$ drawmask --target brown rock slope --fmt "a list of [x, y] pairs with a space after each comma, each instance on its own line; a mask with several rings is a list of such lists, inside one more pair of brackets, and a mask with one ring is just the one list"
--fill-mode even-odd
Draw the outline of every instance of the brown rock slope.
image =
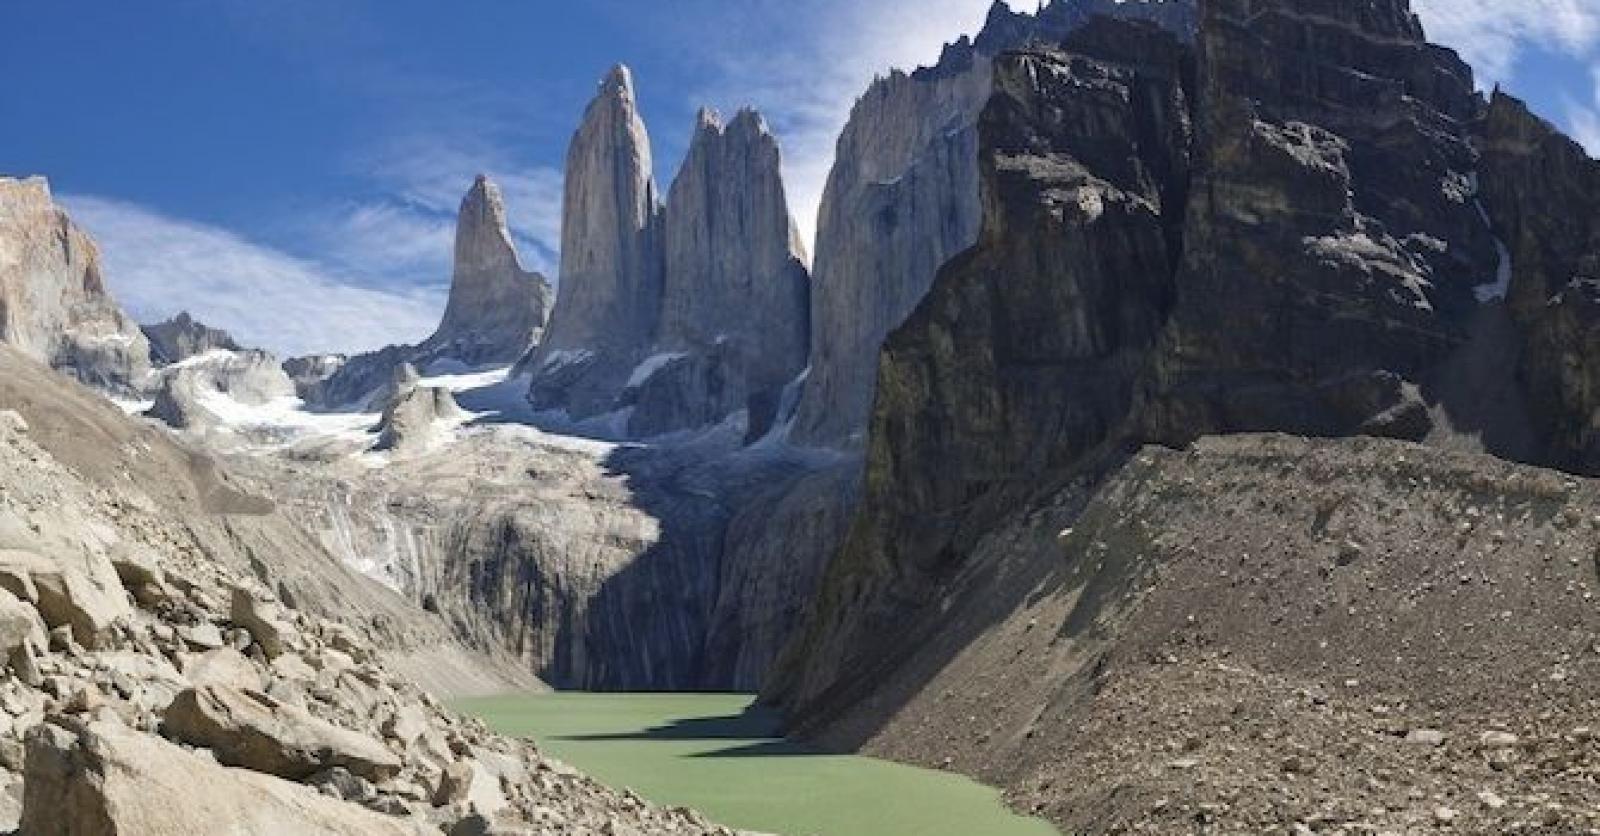
[[1453, 814], [1457, 833], [1583, 833], [1600, 822], [1600, 739], [1594, 736], [1600, 669], [1600, 583], [1593, 544], [1600, 529], [1600, 484], [1473, 454], [1448, 454], [1401, 442], [1374, 440], [1307, 441], [1282, 435], [1204, 439], [1187, 452], [1150, 447], [1122, 466], [1089, 500], [1080, 482], [1043, 498], [985, 536], [920, 628], [925, 640], [902, 667], [868, 673], [880, 687], [833, 726], [827, 738], [896, 759], [958, 769], [1004, 787], [1013, 805], [1047, 815], [1067, 832], [1238, 833], [1289, 832], [1298, 824], [1322, 832], [1422, 832]]

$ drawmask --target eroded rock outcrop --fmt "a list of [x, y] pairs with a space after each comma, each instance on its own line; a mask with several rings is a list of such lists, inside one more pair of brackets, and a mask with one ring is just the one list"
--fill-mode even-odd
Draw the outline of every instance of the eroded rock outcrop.
[[614, 409], [616, 397], [654, 339], [663, 285], [664, 263], [662, 211], [653, 173], [649, 136], [639, 112], [631, 70], [618, 65], [604, 78], [569, 147], [565, 173], [560, 282], [546, 337], [527, 366], [534, 376], [530, 398], [540, 408], [563, 409], [579, 420]]
[[805, 635], [769, 692], [811, 710], [829, 689], [871, 690], [854, 672], [863, 658], [886, 653], [899, 627], [907, 611], [937, 599], [942, 580], [985, 527], [1052, 470], [1070, 465], [1108, 442], [1129, 413], [1146, 356], [1159, 338], [1171, 304], [1191, 140], [1189, 106], [1192, 72], [1187, 48], [1157, 27], [1102, 20], [1073, 41], [1074, 53], [1010, 52], [995, 64], [995, 96], [983, 115], [985, 227], [980, 245], [947, 265], [929, 296], [883, 350], [863, 504], [844, 546], [830, 565]]
[[137, 325], [123, 313], [106, 288], [98, 246], [54, 201], [44, 178], [17, 179], [0, 177], [0, 339], [39, 361], [70, 372], [85, 382], [124, 391], [138, 387], [149, 367], [149, 344]]
[[500, 190], [487, 176], [479, 175], [463, 199], [458, 216], [451, 287], [446, 309], [436, 332], [418, 345], [395, 345], [350, 357], [327, 355], [290, 359], [283, 364], [301, 398], [316, 407], [331, 409], [383, 409], [392, 394], [383, 391], [400, 367], [407, 364], [424, 369], [439, 363], [468, 367], [512, 364], [525, 358], [540, 342], [551, 310], [551, 289], [542, 274], [522, 269], [507, 223], [505, 202]]
[[141, 330], [149, 341], [151, 360], [158, 364], [172, 364], [217, 350], [238, 352], [243, 350], [226, 331], [210, 327], [192, 317], [188, 311], [182, 311], [174, 317], [159, 323], [141, 326]]
[[421, 357], [448, 358], [471, 366], [515, 363], [538, 343], [548, 318], [552, 292], [545, 277], [522, 269], [508, 228], [504, 200], [497, 185], [481, 174], [461, 202], [456, 232], [453, 275], [447, 307], [438, 330], [417, 349]]
[[460, 408], [449, 391], [441, 388], [413, 385], [398, 393], [385, 409], [379, 428], [379, 439], [374, 449], [407, 453], [427, 450], [439, 441], [467, 417]]

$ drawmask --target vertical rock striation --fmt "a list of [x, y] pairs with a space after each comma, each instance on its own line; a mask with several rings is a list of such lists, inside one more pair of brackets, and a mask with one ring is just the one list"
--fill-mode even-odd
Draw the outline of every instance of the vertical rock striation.
[[71, 373], [87, 383], [118, 389], [137, 387], [149, 369], [149, 344], [137, 325], [123, 313], [105, 287], [98, 247], [54, 202], [44, 178], [17, 179], [0, 177], [0, 339], [35, 359]]
[[530, 362], [534, 379], [529, 398], [540, 408], [563, 409], [576, 418], [590, 417], [610, 410], [619, 391], [654, 339], [662, 291], [664, 269], [662, 212], [654, 180], [649, 136], [639, 113], [631, 70], [617, 65], [603, 81], [571, 143], [566, 161], [560, 280], [555, 307], [544, 340]]
[[540, 350], [530, 360], [530, 400], [540, 409], [561, 409], [576, 423], [607, 416], [607, 431], [632, 438], [703, 428], [749, 408], [752, 427], [770, 425], [784, 387], [803, 370], [809, 347], [809, 278], [781, 179], [779, 145], [758, 113], [743, 110], [726, 126], [710, 111], [702, 111], [686, 158], [663, 208], [650, 175], [650, 139], [639, 116], [630, 71], [618, 66], [603, 83], [569, 149], [563, 231], [562, 276], [551, 327]]
[[809, 337], [809, 276], [804, 263], [804, 250], [791, 217], [781, 177], [779, 145], [758, 113], [744, 109], [727, 126], [711, 111], [701, 112], [688, 154], [670, 190], [666, 213], [666, 273], [655, 352], [675, 358], [640, 383], [631, 430], [641, 436], [705, 425], [746, 407], [752, 396], [775, 409], [780, 390], [805, 368]]
[[545, 277], [522, 269], [507, 224], [505, 204], [499, 188], [487, 176], [479, 175], [461, 203], [456, 233], [452, 282], [446, 310], [438, 330], [420, 347], [421, 353], [451, 358], [470, 365], [515, 363], [538, 343], [549, 314], [551, 290]]
[[828, 179], [818, 221], [812, 318], [813, 357], [793, 434], [797, 441], [828, 446], [862, 447], [874, 386], [877, 354], [887, 334], [901, 324], [927, 292], [936, 272], [947, 260], [976, 243], [980, 221], [977, 121], [991, 92], [992, 60], [998, 53], [1033, 40], [1056, 41], [1096, 15], [1151, 20], [1186, 36], [1194, 27], [1193, 0], [1053, 0], [1034, 15], [1014, 13], [1003, 3], [995, 3], [980, 35], [948, 46], [937, 65], [908, 74], [897, 71], [877, 80], [858, 101], [838, 142], [836, 161]]
[[1515, 318], [1528, 335], [1519, 371], [1528, 384], [1541, 431], [1547, 436], [1549, 461], [1585, 473], [1600, 472], [1600, 323], [1600, 162], [1590, 158], [1581, 146], [1532, 113], [1520, 101], [1496, 91], [1483, 130], [1484, 159], [1480, 178], [1486, 212], [1500, 231], [1508, 303]]

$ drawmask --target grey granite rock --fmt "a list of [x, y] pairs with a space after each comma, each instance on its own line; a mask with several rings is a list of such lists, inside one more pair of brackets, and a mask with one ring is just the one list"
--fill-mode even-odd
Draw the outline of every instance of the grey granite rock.
[[469, 365], [516, 362], [538, 343], [548, 318], [552, 292], [545, 277], [522, 269], [508, 228], [504, 200], [498, 187], [489, 178], [480, 174], [461, 203], [456, 232], [453, 275], [447, 307], [438, 330], [419, 347], [419, 356], [447, 358]]
[[[804, 262], [804, 250], [789, 212], [781, 175], [779, 144], [757, 112], [744, 109], [725, 127], [717, 114], [702, 110], [685, 160], [669, 192], [665, 221], [666, 273], [654, 353], [673, 355], [686, 361], [672, 364], [682, 381], [663, 387], [641, 387], [630, 429], [639, 436], [709, 424], [745, 407], [753, 395], [778, 392], [805, 367], [809, 341], [809, 277]], [[676, 401], [675, 408], [663, 406], [663, 399]]]
[[195, 319], [185, 310], [174, 317], [159, 323], [140, 326], [149, 342], [152, 361], [159, 364], [171, 364], [215, 350], [238, 351], [242, 349], [226, 331], [209, 327]]
[[612, 409], [616, 395], [652, 343], [662, 295], [664, 264], [662, 211], [653, 175], [649, 137], [639, 112], [631, 70], [619, 64], [604, 78], [570, 145], [566, 162], [560, 280], [556, 302], [544, 339], [527, 366], [535, 378], [529, 395], [538, 408], [564, 409], [575, 418], [585, 418]]
[[44, 178], [14, 179], [0, 176], [0, 339], [39, 361], [71, 373], [88, 383], [126, 391], [138, 387], [149, 367], [149, 344], [137, 325], [123, 313], [106, 288], [98, 246], [54, 201]]

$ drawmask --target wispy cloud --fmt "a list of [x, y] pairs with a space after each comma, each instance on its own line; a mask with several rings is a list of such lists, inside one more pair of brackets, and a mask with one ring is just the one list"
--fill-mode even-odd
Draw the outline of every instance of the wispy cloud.
[[[791, 208], [808, 243], [812, 241], [826, 177], [833, 162], [836, 141], [854, 103], [875, 77], [893, 68], [909, 69], [935, 61], [944, 43], [978, 31], [993, 0], [925, 0], [915, 3], [864, 3], [857, 0], [820, 0], [807, 4], [803, 23], [797, 22], [795, 5], [787, 0], [749, 0], [735, 9], [707, 0], [690, 0], [647, 18], [643, 23], [662, 33], [692, 26], [692, 31], [676, 32], [680, 42], [693, 45], [684, 59], [705, 63], [711, 81], [691, 92], [689, 105], [710, 104], [728, 111], [747, 104], [761, 109], [783, 144], [785, 175]], [[719, 22], [715, 28], [702, 25], [712, 17]]]
[[1586, 102], [1571, 98], [1567, 104], [1567, 117], [1576, 140], [1586, 148], [1591, 155], [1600, 158], [1600, 63], [1591, 70], [1593, 93], [1592, 101]]
[[390, 218], [398, 221], [396, 210], [404, 209], [415, 221], [426, 217], [437, 223], [448, 223], [452, 231], [460, 201], [478, 174], [488, 174], [500, 187], [506, 201], [508, 222], [524, 266], [554, 276], [560, 243], [563, 177], [558, 169], [524, 164], [507, 151], [482, 140], [423, 135], [413, 135], [393, 141], [377, 152], [361, 157], [352, 164], [359, 174], [391, 197], [389, 208]]
[[64, 195], [61, 200], [101, 246], [111, 290], [138, 320], [154, 321], [186, 309], [209, 324], [229, 330], [244, 344], [268, 348], [287, 356], [318, 352], [363, 350], [424, 338], [435, 326], [444, 301], [437, 290], [385, 291], [362, 287], [337, 269], [247, 241], [226, 230], [161, 214], [130, 203], [89, 195]]
[[1530, 49], [1557, 50], [1579, 57], [1591, 54], [1600, 44], [1600, 4], [1592, 0], [1419, 0], [1414, 4], [1428, 31], [1430, 39], [1457, 49], [1474, 68], [1483, 86], [1511, 81], [1520, 58]]

